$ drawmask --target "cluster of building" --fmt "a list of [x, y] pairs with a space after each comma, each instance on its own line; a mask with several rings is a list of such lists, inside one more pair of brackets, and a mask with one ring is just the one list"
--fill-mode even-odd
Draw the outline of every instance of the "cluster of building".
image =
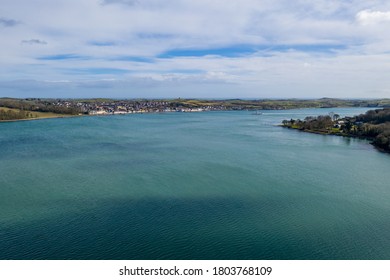
[[150, 113], [173, 112], [196, 112], [218, 110], [225, 110], [225, 106], [186, 106], [178, 102], [160, 101], [144, 100], [146, 101], [122, 100], [123, 101], [111, 100], [106, 101], [98, 100], [88, 100], [84, 101], [70, 100], [56, 100], [52, 105], [70, 108], [75, 108], [81, 112], [79, 113], [94, 115], [120, 114], [141, 113]]

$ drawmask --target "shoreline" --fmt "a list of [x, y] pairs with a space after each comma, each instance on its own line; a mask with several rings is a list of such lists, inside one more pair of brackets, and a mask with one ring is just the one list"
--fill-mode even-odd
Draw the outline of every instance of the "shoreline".
[[5, 122], [9, 122], [28, 121], [32, 121], [46, 119], [68, 118], [79, 117], [99, 117], [120, 116], [129, 115], [150, 114], [163, 114], [168, 113], [166, 114], [173, 113], [193, 113], [214, 112], [226, 112], [247, 111], [252, 111], [250, 110], [204, 110], [202, 111], [170, 111], [154, 112], [156, 111], [148, 112], [130, 112], [118, 114], [106, 113], [108, 114], [90, 114], [72, 115], [52, 116], [44, 117], [32, 118], [24, 119], [4, 120], [0, 120], [0, 123]]
[[370, 145], [371, 145], [377, 150], [383, 153], [385, 153], [390, 154], [390, 151], [378, 146], [374, 144], [374, 138], [367, 137], [350, 134], [335, 133], [329, 132], [310, 130], [305, 130], [303, 129], [286, 126], [280, 124], [277, 126], [281, 127], [302, 132], [326, 136], [333, 136], [349, 138], [364, 140], [368, 141]]
[[[301, 109], [299, 110], [308, 109], [319, 109], [315, 107], [302, 107], [300, 108], [276, 109], [260, 109], [262, 110], [244, 109], [240, 110], [228, 109], [209, 110], [185, 111], [163, 111], [159, 112], [155, 111], [147, 112], [149, 111], [135, 112], [129, 112], [117, 114], [113, 113], [97, 114], [91, 114], [69, 115], [63, 115], [42, 117], [22, 119], [4, 120], [0, 120], [0, 123], [10, 122], [29, 121], [33, 121], [45, 119], [69, 118], [78, 117], [101, 117], [110, 116], [142, 114], [153, 114], [176, 113], [193, 113], [216, 112], [229, 112], [246, 111], [250, 112], [261, 111], [273, 111], [292, 110]], [[326, 135], [330, 135], [330, 134], [319, 132], [314, 131], [310, 131], [310, 133], [321, 134]], [[301, 130], [298, 128], [286, 127], [292, 129]], [[275, 126], [287, 127], [281, 124], [280, 124]], [[342, 107], [345, 108], [356, 108], [354, 107]], [[334, 108], [339, 108], [338, 106]]]

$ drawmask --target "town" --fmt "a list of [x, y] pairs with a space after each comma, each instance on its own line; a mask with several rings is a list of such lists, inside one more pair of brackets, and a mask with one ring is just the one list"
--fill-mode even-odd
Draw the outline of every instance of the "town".
[[188, 106], [175, 102], [165, 101], [143, 100], [138, 101], [130, 100], [114, 100], [102, 101], [96, 100], [92, 102], [90, 101], [84, 102], [68, 100], [65, 101], [59, 100], [53, 104], [60, 107], [76, 108], [81, 114], [97, 115], [120, 114], [143, 113], [152, 113], [175, 112], [196, 112], [207, 111], [226, 110], [226, 106], [213, 106], [209, 105], [201, 106]]
[[194, 112], [211, 111], [234, 110], [278, 110], [302, 108], [325, 108], [348, 107], [390, 107], [390, 99], [366, 100], [348, 100], [327, 98], [302, 100], [294, 99], [275, 100], [271, 99], [248, 100], [242, 99], [211, 100], [191, 99], [183, 99], [179, 98], [173, 99], [124, 99], [120, 100], [116, 99], [97, 98], [89, 99], [72, 99], [28, 98], [22, 99], [5, 97], [0, 99], [0, 110], [9, 110], [7, 109], [21, 110], [27, 112], [49, 112], [58, 114], [79, 115], [99, 115], [120, 114], [143, 113], [182, 112]]

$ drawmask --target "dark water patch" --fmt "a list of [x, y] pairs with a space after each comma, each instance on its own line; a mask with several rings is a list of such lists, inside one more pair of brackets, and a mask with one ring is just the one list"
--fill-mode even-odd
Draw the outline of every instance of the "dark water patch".
[[[9, 227], [1, 224], [0, 237], [0, 259], [6, 259], [386, 259], [390, 258], [390, 236], [382, 234], [390, 229], [390, 221], [383, 211], [374, 208], [367, 218], [357, 221], [356, 216], [359, 212], [344, 211], [346, 206], [326, 200], [321, 203], [310, 202], [311, 196], [303, 198], [275, 198], [251, 200], [238, 198], [144, 199], [140, 200], [116, 199], [98, 203], [94, 208], [86, 208], [76, 214], [69, 213], [34, 222], [17, 224]], [[316, 204], [318, 212], [328, 211], [320, 219], [312, 205]]]

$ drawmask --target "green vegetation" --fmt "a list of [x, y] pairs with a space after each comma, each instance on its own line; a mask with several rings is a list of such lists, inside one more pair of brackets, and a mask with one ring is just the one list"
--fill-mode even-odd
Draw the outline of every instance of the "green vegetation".
[[248, 100], [235, 99], [221, 100], [209, 100], [187, 99], [164, 100], [174, 104], [177, 106], [181, 106], [191, 108], [211, 106], [222, 106], [229, 110], [278, 110], [285, 109], [308, 108], [324, 108], [347, 107], [390, 107], [390, 99], [366, 100], [349, 100], [326, 98], [320, 99], [310, 99], [306, 100], [300, 99], [296, 99], [274, 100], [270, 99]]
[[283, 121], [283, 126], [289, 128], [298, 129], [302, 131], [325, 134], [353, 137], [357, 137], [371, 140], [374, 146], [384, 151], [390, 152], [390, 108], [371, 110], [363, 114], [352, 117], [347, 117], [340, 119], [338, 115], [330, 113], [328, 116], [308, 117], [303, 120], [296, 120], [292, 119]]
[[22, 120], [32, 119], [49, 118], [65, 117], [70, 115], [68, 115], [51, 113], [52, 112], [38, 112], [28, 111], [16, 109], [8, 108], [4, 107], [0, 107], [0, 121]]
[[24, 99], [4, 98], [0, 98], [0, 107], [4, 107], [13, 109], [17, 109], [23, 111], [45, 112], [49, 112], [57, 114], [76, 115], [80, 113], [80, 112], [76, 107], [70, 106], [57, 105], [56, 100], [52, 99]]
[[30, 112], [26, 112], [26, 111], [12, 109], [1, 107], [0, 108], [0, 121], [8, 120], [25, 119], [32, 118], [32, 116]]

